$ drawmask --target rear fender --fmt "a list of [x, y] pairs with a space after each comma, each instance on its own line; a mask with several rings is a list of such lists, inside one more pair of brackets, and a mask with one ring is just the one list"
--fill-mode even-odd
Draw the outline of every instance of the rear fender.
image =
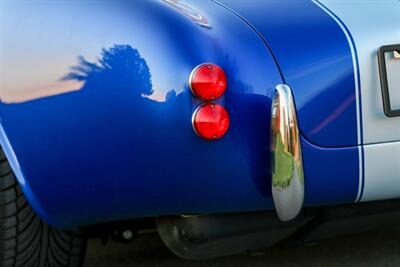
[[[271, 194], [269, 159], [269, 133], [271, 97], [275, 86], [283, 82], [271, 54], [259, 35], [237, 16], [211, 1], [198, 1], [189, 4], [183, 1], [109, 1], [102, 1], [95, 4], [90, 2], [0, 3], [0, 36], [5, 36], [0, 47], [2, 85], [0, 111], [0, 142], [31, 205], [47, 222], [66, 228], [128, 218], [177, 214], [243, 211], [269, 209], [273, 207]], [[231, 127], [223, 139], [211, 142], [200, 139], [192, 130], [191, 117], [193, 112], [202, 102], [191, 95], [188, 85], [189, 75], [196, 66], [205, 62], [211, 62], [223, 67], [228, 78], [228, 88], [226, 94], [216, 102], [226, 107], [231, 117]]]

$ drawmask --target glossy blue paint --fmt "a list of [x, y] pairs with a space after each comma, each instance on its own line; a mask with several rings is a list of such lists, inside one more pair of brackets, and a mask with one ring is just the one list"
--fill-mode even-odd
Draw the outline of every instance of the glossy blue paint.
[[356, 90], [355, 86], [353, 62], [349, 43], [340, 25], [320, 7], [311, 1], [306, 0], [290, 1], [292, 0], [275, 1], [253, 0], [250, 5], [247, 0], [216, 0], [232, 9], [247, 20], [263, 37], [271, 48], [280, 68], [286, 83], [292, 88], [295, 98], [301, 132], [311, 143], [325, 147], [333, 147], [354, 146], [358, 144], [357, 127]]
[[[212, 1], [137, 1], [0, 3], [0, 51], [1, 65], [0, 142], [11, 162], [18, 179], [31, 204], [42, 217], [52, 224], [66, 228], [127, 218], [180, 214], [251, 211], [273, 208], [271, 196], [269, 162], [269, 122], [272, 91], [278, 83], [286, 82], [293, 89], [301, 129], [306, 185], [306, 206], [352, 202], [356, 199], [359, 182], [359, 161], [355, 102], [354, 73], [349, 45], [339, 26], [319, 6], [307, 1], [255, 1], [250, 6], [247, 1], [221, 1], [234, 11]], [[192, 69], [203, 62], [212, 62], [222, 67], [227, 74], [228, 88], [225, 96], [216, 101], [227, 108], [231, 117], [231, 126], [226, 136], [212, 143], [199, 138], [192, 129], [191, 118], [193, 112], [202, 102], [191, 95], [187, 82]]]
[[313, 144], [303, 137], [301, 139], [305, 180], [305, 206], [314, 206], [338, 204], [349, 203], [356, 201], [359, 185], [359, 171], [358, 151], [359, 147], [327, 148], [320, 147]]
[[[215, 3], [206, 0], [178, 6], [166, 2], [144, 0], [140, 1], [60, 2], [0, 3], [0, 45], [2, 88], [0, 111], [2, 134], [0, 140], [12, 162], [21, 185], [31, 204], [39, 214], [49, 222], [62, 227], [71, 227], [122, 219], [170, 214], [246, 211], [272, 208], [269, 172], [269, 129], [270, 99], [273, 88], [282, 81], [272, 56], [262, 39], [238, 17]], [[231, 127], [223, 139], [213, 142], [202, 140], [192, 131], [191, 114], [200, 102], [191, 95], [187, 82], [191, 69], [203, 62], [214, 62], [225, 70], [228, 78], [227, 94], [218, 101], [228, 109], [231, 117]]]
[[354, 52], [353, 53], [353, 66], [355, 74], [355, 83], [359, 86], [355, 86], [358, 91], [358, 97], [357, 95], [359, 105], [358, 106], [358, 125], [359, 129], [358, 134], [358, 140], [357, 144], [359, 144], [358, 148], [359, 166], [359, 173], [360, 171], [359, 180], [359, 187], [357, 195], [356, 202], [359, 202], [362, 198], [364, 190], [365, 176], [364, 146], [363, 133], [363, 124], [362, 105], [361, 82], [359, 61], [357, 48], [355, 44], [354, 39], [351, 33], [348, 28], [342, 20], [333, 12], [318, 0], [315, 0], [315, 3], [321, 7], [326, 12], [341, 26], [342, 30], [346, 32], [349, 44]]

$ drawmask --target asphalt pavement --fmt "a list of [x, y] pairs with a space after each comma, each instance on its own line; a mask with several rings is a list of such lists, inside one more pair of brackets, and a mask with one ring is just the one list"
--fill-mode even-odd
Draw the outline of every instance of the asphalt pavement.
[[311, 246], [277, 246], [266, 250], [264, 254], [255, 256], [243, 254], [204, 261], [191, 261], [180, 259], [169, 251], [163, 244], [157, 234], [149, 234], [140, 236], [129, 244], [122, 244], [110, 240], [105, 246], [98, 240], [90, 240], [84, 267], [165, 267], [170, 266], [176, 267], [185, 266], [204, 267], [225, 266], [240, 267], [277, 266], [281, 267], [298, 266], [316, 267], [335, 266], [366, 266], [370, 267], [381, 266], [400, 266], [400, 233], [387, 230], [383, 231], [326, 240]]

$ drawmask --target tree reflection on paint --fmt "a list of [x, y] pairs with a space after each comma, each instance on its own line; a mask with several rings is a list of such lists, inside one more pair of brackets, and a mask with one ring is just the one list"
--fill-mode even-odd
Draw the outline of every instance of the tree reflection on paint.
[[130, 45], [115, 45], [110, 48], [103, 48], [98, 63], [91, 63], [82, 56], [78, 56], [78, 65], [71, 68], [72, 71], [63, 78], [63, 80], [71, 80], [84, 81], [88, 83], [99, 81], [105, 82], [104, 86], [110, 86], [118, 90], [125, 89], [132, 89], [136, 92], [137, 96], [149, 96], [153, 94], [151, 75], [149, 68], [145, 60], [140, 55], [137, 49], [132, 48]]

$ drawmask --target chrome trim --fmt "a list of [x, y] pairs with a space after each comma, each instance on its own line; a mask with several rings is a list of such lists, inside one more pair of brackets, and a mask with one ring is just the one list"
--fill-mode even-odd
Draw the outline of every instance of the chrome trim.
[[395, 59], [400, 59], [400, 50], [398, 51], [393, 51], [393, 55]]
[[210, 65], [214, 63], [205, 62], [207, 63], [203, 63], [196, 66], [191, 72], [189, 76], [188, 85], [189, 88], [192, 94], [197, 98], [201, 100], [201, 98], [193, 91], [192, 86], [192, 81], [194, 76], [199, 69], [205, 65]]
[[296, 111], [292, 94], [288, 85], [280, 84], [276, 86], [272, 101], [271, 120], [271, 155], [272, 185], [272, 194], [275, 207], [279, 218], [283, 221], [288, 221], [295, 218], [299, 213], [303, 205], [304, 197], [304, 177], [301, 148]]
[[200, 108], [204, 106], [205, 105], [207, 104], [205, 103], [203, 103], [201, 104], [195, 108], [195, 109], [192, 114], [191, 119], [191, 121], [192, 127], [197, 136], [202, 137], [197, 131], [196, 131], [194, 122], [195, 118], [195, 117], [197, 114]]
[[195, 93], [192, 88], [192, 81], [195, 74], [199, 68], [205, 64], [208, 64], [206, 63], [202, 63], [204, 64], [197, 65], [191, 72], [189, 76], [188, 85], [189, 88], [192, 94], [196, 97], [199, 97]]

